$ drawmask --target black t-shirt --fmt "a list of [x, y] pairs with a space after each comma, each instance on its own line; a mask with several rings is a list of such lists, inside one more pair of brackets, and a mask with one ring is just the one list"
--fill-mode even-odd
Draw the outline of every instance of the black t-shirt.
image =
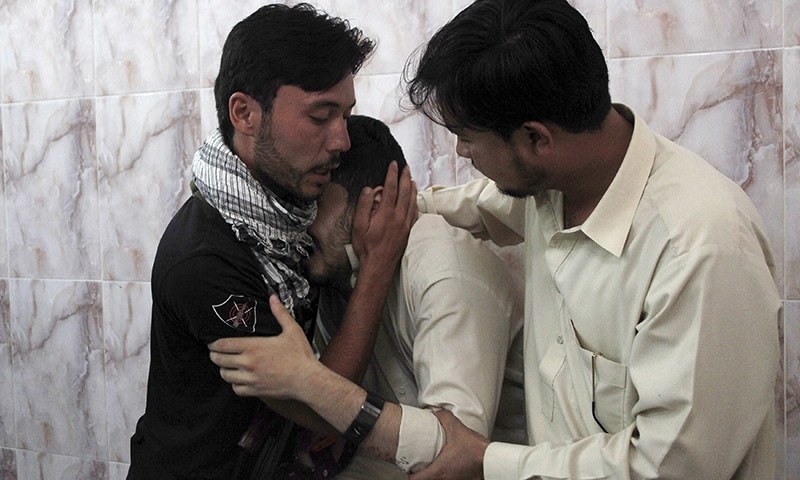
[[151, 333], [151, 355], [146, 407], [131, 442], [131, 466], [128, 479], [155, 478], [231, 479], [240, 454], [237, 444], [261, 404], [259, 399], [238, 397], [220, 375], [218, 367], [210, 361], [207, 344], [221, 337], [277, 335], [281, 329], [269, 308], [268, 293], [258, 262], [248, 246], [237, 240], [232, 229], [215, 209], [199, 198], [191, 197], [174, 216], [161, 238], [154, 262], [151, 285], [153, 299]]

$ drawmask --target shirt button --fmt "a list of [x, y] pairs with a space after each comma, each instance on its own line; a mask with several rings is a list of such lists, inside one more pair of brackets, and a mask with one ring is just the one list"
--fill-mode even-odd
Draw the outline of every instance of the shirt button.
[[559, 344], [563, 344], [563, 337], [560, 335], [558, 335], [556, 339], [557, 343]]
[[405, 393], [405, 389], [399, 389], [398, 393], [400, 396], [404, 396], [406, 392]]

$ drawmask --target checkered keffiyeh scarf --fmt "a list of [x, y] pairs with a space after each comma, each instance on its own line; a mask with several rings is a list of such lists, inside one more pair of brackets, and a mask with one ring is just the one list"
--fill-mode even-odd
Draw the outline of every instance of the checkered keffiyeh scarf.
[[307, 257], [313, 242], [306, 230], [315, 218], [317, 210], [316, 201], [303, 205], [295, 205], [278, 197], [254, 178], [243, 163], [225, 144], [220, 131], [216, 129], [205, 141], [194, 155], [192, 167], [195, 185], [207, 202], [217, 209], [233, 230], [237, 239], [249, 245], [253, 250], [262, 268], [264, 280], [271, 292], [277, 293], [287, 309], [296, 314], [295, 308], [308, 305], [309, 283], [299, 272], [301, 260]]

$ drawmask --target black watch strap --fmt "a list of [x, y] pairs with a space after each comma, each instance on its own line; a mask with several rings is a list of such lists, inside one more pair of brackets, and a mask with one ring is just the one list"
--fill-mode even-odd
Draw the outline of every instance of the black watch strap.
[[357, 415], [349, 427], [344, 433], [344, 436], [349, 442], [357, 444], [363, 440], [373, 428], [382, 411], [385, 401], [374, 393], [367, 391], [367, 396]]

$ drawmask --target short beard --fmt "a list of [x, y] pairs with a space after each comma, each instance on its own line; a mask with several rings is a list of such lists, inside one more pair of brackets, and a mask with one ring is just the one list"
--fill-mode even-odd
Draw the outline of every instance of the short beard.
[[[307, 269], [306, 274], [309, 280], [316, 286], [331, 288], [335, 290], [344, 296], [348, 298], [353, 288], [350, 282], [351, 276], [353, 272], [345, 251], [337, 252], [344, 256], [331, 260], [323, 257], [324, 271], [321, 275], [317, 275], [316, 272], [312, 272]], [[344, 250], [344, 244], [352, 244], [352, 226], [354, 210], [354, 205], [350, 204], [348, 208], [336, 221], [328, 238], [328, 242], [336, 245], [340, 245]]]
[[280, 197], [291, 197], [294, 203], [300, 205], [315, 201], [319, 196], [309, 197], [303, 194], [296, 185], [303, 174], [291, 167], [291, 161], [277, 150], [271, 128], [271, 116], [264, 114], [262, 121], [262, 127], [255, 141], [253, 153], [254, 162], [252, 174], [261, 184]]

